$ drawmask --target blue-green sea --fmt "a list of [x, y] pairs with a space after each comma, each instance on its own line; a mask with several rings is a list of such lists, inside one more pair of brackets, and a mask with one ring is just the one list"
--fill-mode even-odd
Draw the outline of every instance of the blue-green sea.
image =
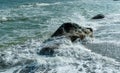
[[81, 22], [85, 22], [86, 20], [90, 20], [90, 18], [97, 14], [101, 14], [100, 13], [107, 15], [112, 13], [112, 15], [120, 12], [120, 8], [119, 10], [120, 5], [119, 2], [115, 2], [111, 0], [101, 0], [103, 1], [94, 0], [96, 1], [90, 0], [85, 1], [81, 0], [73, 0], [75, 1], [69, 0], [50, 0], [11, 0], [1, 0], [0, 3], [0, 42], [0, 47], [2, 47], [19, 44], [19, 43], [23, 43], [28, 40], [33, 39], [45, 39], [49, 37], [62, 23], [67, 22], [73, 22], [78, 23], [82, 25], [85, 25], [85, 23], [81, 23]]
[[[120, 71], [120, 64], [118, 64], [120, 61], [120, 30], [119, 32], [120, 26], [120, 1], [108, 0], [0, 0], [0, 66], [0, 73], [119, 73]], [[36, 54], [37, 49], [39, 49], [42, 42], [50, 37], [58, 28], [60, 26], [66, 22], [71, 22], [79, 24], [81, 26], [87, 27], [91, 27], [94, 31], [94, 36], [93, 41], [88, 41], [87, 44], [81, 45], [81, 43], [74, 43], [74, 44], [67, 41], [67, 45], [65, 41], [60, 48], [62, 48], [63, 49], [57, 51], [60, 52], [54, 57], [48, 57], [40, 56]], [[98, 14], [102, 14], [106, 17], [104, 19], [92, 20], [91, 18]], [[93, 60], [88, 62], [84, 59], [90, 56]], [[83, 64], [87, 65], [88, 68], [84, 68]], [[96, 69], [90, 69], [93, 67], [98, 64], [99, 65], [94, 68]], [[30, 65], [27, 69], [30, 69], [25, 71], [26, 66], [27, 66]], [[70, 48], [70, 50], [63, 50], [67, 48]], [[82, 48], [86, 49], [84, 50], [80, 49]], [[5, 61], [5, 64], [2, 62]], [[31, 70], [31, 65], [32, 65], [32, 69]], [[118, 65], [117, 67], [116, 69], [116, 65]], [[96, 61], [95, 63], [93, 62]]]

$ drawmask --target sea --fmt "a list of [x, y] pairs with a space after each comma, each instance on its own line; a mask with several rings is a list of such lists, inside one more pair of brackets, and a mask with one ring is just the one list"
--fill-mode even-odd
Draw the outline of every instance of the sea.
[[[120, 73], [120, 19], [120, 0], [0, 0], [0, 73]], [[93, 31], [94, 37], [92, 38], [88, 38], [86, 42], [77, 41], [73, 43], [69, 40], [64, 38], [60, 39], [55, 38], [53, 42], [48, 42], [48, 44], [60, 43], [59, 49], [55, 49], [55, 53], [54, 56], [39, 55], [37, 52], [41, 49], [44, 44], [43, 42], [51, 36], [62, 24], [68, 22], [72, 22], [84, 27], [88, 27], [92, 28], [94, 32]], [[90, 19], [93, 17], [98, 14], [102, 14], [106, 17], [102, 19]]]

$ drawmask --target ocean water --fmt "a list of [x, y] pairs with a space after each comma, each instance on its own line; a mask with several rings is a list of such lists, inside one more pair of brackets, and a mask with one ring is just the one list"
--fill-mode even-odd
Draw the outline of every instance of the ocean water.
[[[120, 24], [120, 1], [106, 0], [0, 0], [0, 73], [120, 73], [120, 53], [119, 55], [120, 49], [120, 30], [119, 32]], [[54, 51], [56, 52], [53, 57], [38, 55], [37, 52], [43, 47], [40, 45], [44, 45], [42, 42], [50, 37], [56, 30], [61, 25], [66, 22], [73, 22], [79, 24], [80, 26], [89, 27], [93, 28], [94, 32], [94, 38], [89, 40], [85, 43], [80, 42], [80, 41], [73, 43], [66, 39], [57, 39], [57, 37], [54, 41], [50, 42], [51, 44], [58, 43], [62, 44], [58, 47], [60, 48]], [[90, 19], [97, 14], [104, 14], [105, 18], [104, 19], [94, 20]]]

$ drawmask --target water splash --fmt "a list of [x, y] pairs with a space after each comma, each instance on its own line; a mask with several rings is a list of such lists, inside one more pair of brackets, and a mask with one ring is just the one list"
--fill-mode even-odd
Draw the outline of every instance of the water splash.
[[[42, 55], [38, 55], [37, 52], [40, 48], [41, 50], [41, 45], [44, 45], [44, 43], [42, 44], [39, 42], [34, 41], [34, 40], [28, 44], [27, 44], [23, 46], [17, 46], [13, 48], [6, 50], [3, 53], [2, 51], [1, 58], [1, 64], [3, 64], [3, 66], [1, 66], [1, 73], [7, 73], [9, 71], [16, 73], [25, 73], [29, 72], [40, 73], [44, 72], [51, 73], [57, 72], [57, 73], [61, 72], [65, 73], [67, 72], [72, 73], [74, 71], [76, 73], [81, 72], [85, 73], [86, 72], [96, 72], [100, 73], [102, 72], [106, 72], [113, 73], [111, 72], [119, 73], [120, 69], [120, 64], [114, 60], [110, 58], [104, 57], [98, 54], [92, 52], [83, 46], [80, 42], [76, 43], [72, 43], [63, 38], [59, 39], [53, 40], [54, 42], [51, 41], [50, 44], [60, 43], [59, 49], [56, 49], [55, 52], [56, 52], [53, 57], [50, 57]], [[5, 69], [4, 71], [2, 70], [3, 68]]]

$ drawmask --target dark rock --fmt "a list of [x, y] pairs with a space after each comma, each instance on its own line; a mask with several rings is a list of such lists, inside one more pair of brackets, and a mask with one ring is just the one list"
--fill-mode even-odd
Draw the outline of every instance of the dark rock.
[[69, 36], [71, 41], [74, 42], [76, 39], [81, 38], [82, 41], [85, 37], [85, 35], [80, 35], [82, 36]]
[[46, 48], [42, 48], [38, 54], [41, 55], [53, 55], [54, 53], [54, 48], [50, 47], [44, 47]]
[[80, 25], [79, 27], [78, 24], [74, 23], [65, 23], [61, 25], [51, 37], [60, 36], [62, 36], [66, 34], [66, 33], [70, 33], [70, 31], [74, 30], [81, 29]]
[[85, 64], [83, 64], [83, 67], [85, 68], [89, 67]]
[[93, 17], [91, 18], [94, 19], [103, 19], [105, 16], [103, 14], [99, 14]]
[[83, 40], [86, 36], [87, 35], [91, 33], [91, 37], [90, 35], [91, 38], [93, 33], [91, 32], [93, 32], [92, 28], [86, 28], [82, 27], [75, 23], [65, 23], [61, 25], [51, 37], [64, 36], [68, 36], [66, 37], [70, 38], [70, 39], [73, 43], [76, 39], [80, 38], [79, 39]]
[[83, 71], [83, 69], [81, 68], [77, 71]]
[[[75, 23], [65, 23], [61, 25], [55, 32], [51, 37], [51, 38], [44, 41], [43, 43], [46, 44], [48, 42], [53, 41], [52, 44], [47, 44], [50, 46], [46, 46], [40, 50], [41, 51], [37, 53], [40, 55], [45, 55], [52, 56], [53, 55], [55, 51], [53, 50], [59, 47], [59, 44], [55, 43], [53, 43], [55, 39], [53, 38], [58, 38], [58, 37], [70, 39], [71, 41], [72, 42], [73, 42], [78, 39], [82, 40], [86, 38], [84, 37], [90, 36], [88, 37], [93, 37], [93, 32], [92, 28], [88, 28], [82, 27]], [[64, 36], [66, 37], [63, 37]], [[52, 38], [54, 39], [51, 39]]]

